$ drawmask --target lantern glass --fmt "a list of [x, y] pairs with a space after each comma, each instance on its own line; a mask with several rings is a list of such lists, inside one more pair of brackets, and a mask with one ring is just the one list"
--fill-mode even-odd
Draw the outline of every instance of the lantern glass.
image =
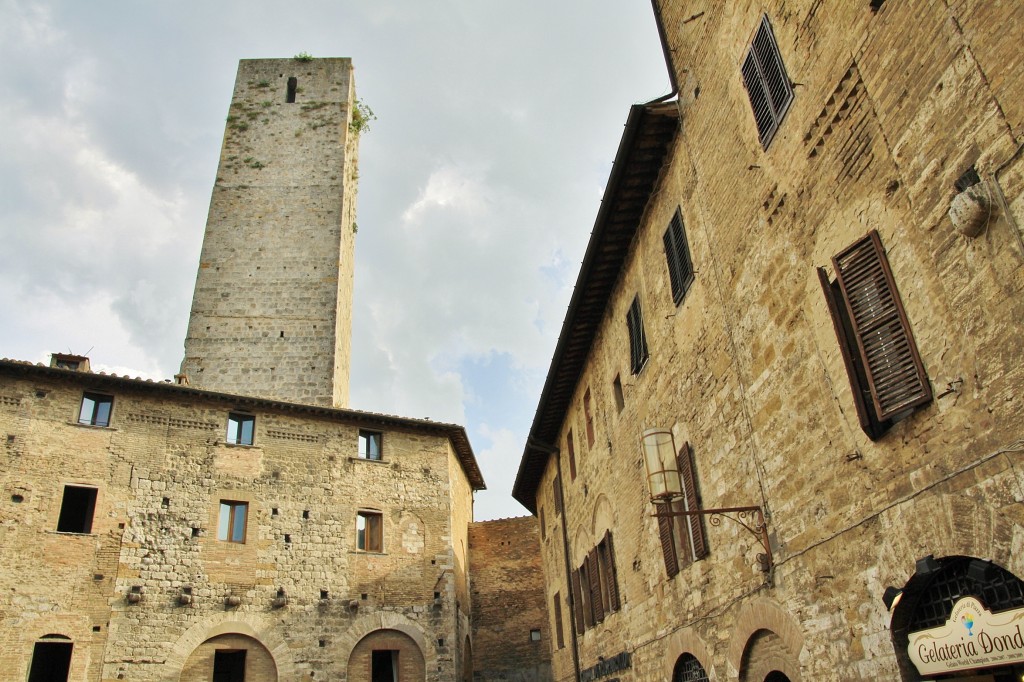
[[652, 428], [644, 431], [642, 439], [650, 493], [653, 503], [668, 502], [681, 495], [682, 489], [673, 437], [671, 431], [663, 428]]

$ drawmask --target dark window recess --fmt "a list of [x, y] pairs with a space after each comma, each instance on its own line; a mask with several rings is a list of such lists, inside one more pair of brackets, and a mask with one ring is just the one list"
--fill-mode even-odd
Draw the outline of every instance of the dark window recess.
[[554, 507], [556, 515], [562, 514], [562, 493], [560, 483], [560, 477], [556, 475], [552, 482]]
[[884, 3], [885, 0], [869, 0], [870, 7], [873, 12], [877, 12], [881, 7]]
[[616, 406], [618, 412], [621, 412], [625, 408], [623, 388], [620, 376], [617, 374], [613, 381], [613, 393]]
[[104, 427], [109, 426], [113, 400], [112, 396], [86, 392], [83, 396], [80, 412], [79, 423], [84, 424]]
[[627, 323], [630, 345], [630, 363], [631, 373], [635, 375], [641, 372], [649, 356], [646, 338], [644, 330], [639, 298], [635, 297], [627, 314]]
[[230, 413], [228, 419], [226, 442], [230, 444], [245, 445], [253, 445], [255, 416], [236, 413]]
[[764, 14], [742, 67], [742, 74], [752, 108], [762, 147], [767, 149], [794, 97], [793, 90], [785, 69], [768, 17]]
[[399, 661], [399, 651], [395, 650], [373, 650], [371, 656], [371, 682], [392, 682], [398, 679]]
[[591, 393], [589, 387], [584, 394], [584, 408], [586, 424], [586, 431], [588, 447], [592, 447], [595, 441], [595, 435], [593, 414], [591, 400]]
[[295, 103], [296, 99], [297, 87], [297, 77], [289, 77], [287, 84], [286, 103]]
[[567, 434], [566, 444], [570, 471], [571, 480], [575, 480], [577, 473], [576, 468], [575, 451], [573, 431], [570, 429]]
[[73, 643], [69, 641], [46, 640], [34, 643], [31, 665], [28, 676], [28, 682], [67, 682], [73, 649]]
[[97, 496], [97, 488], [67, 485], [64, 489], [62, 502], [57, 527], [57, 532], [84, 534], [91, 534]]
[[546, 540], [546, 525], [544, 509], [543, 507], [539, 507], [538, 510], [539, 516], [540, 532], [542, 540]]
[[981, 183], [981, 179], [974, 165], [972, 165], [955, 181], [954, 186], [957, 192], [964, 192], [967, 188]]
[[214, 655], [214, 661], [212, 682], [245, 682], [245, 676], [246, 650], [215, 650]]
[[358, 437], [359, 458], [377, 461], [382, 461], [382, 434], [378, 432], [366, 430], [360, 430]]
[[[703, 516], [699, 515], [658, 516], [659, 534], [667, 574], [670, 579], [678, 574], [681, 566], [702, 559], [708, 555], [708, 548]], [[677, 465], [680, 475], [683, 493], [681, 498], [659, 507], [659, 512], [680, 511], [695, 511], [702, 508], [699, 493], [692, 450], [689, 443], [684, 443], [677, 456]]]
[[530, 629], [530, 641], [537, 642], [541, 641], [541, 633], [540, 629]]
[[556, 592], [553, 598], [553, 602], [554, 610], [553, 610], [555, 625], [556, 644], [558, 649], [564, 648], [564, 641], [562, 615], [560, 593]]
[[831, 282], [824, 268], [818, 268], [818, 273], [851, 384], [854, 401], [861, 427], [873, 441], [878, 439], [896, 422], [908, 415], [913, 409], [932, 401], [932, 391], [906, 317], [885, 252], [875, 230], [832, 258], [837, 280]]
[[672, 679], [673, 682], [710, 682], [705, 670], [698, 660], [691, 654], [686, 653], [680, 656], [675, 666]]
[[673, 300], [676, 305], [680, 304], [694, 280], [694, 273], [691, 258], [685, 233], [681, 211], [678, 207], [664, 235], [663, 239], [670, 279]]

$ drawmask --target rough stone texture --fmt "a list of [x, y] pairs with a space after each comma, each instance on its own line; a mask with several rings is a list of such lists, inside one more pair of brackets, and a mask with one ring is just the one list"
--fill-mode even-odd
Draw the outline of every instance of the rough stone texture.
[[[472, 576], [474, 668], [473, 681], [546, 682], [552, 679], [550, 666], [551, 632], [539, 552], [539, 538], [537, 520], [533, 517], [520, 517], [474, 523], [469, 526], [469, 547]], [[539, 641], [532, 641], [530, 632], [539, 629], [541, 637]]]
[[[874, 14], [866, 1], [728, 2], [659, 1], [679, 84], [682, 127], [625, 261], [557, 443], [565, 457], [568, 430], [577, 434], [575, 481], [561, 462], [570, 560], [576, 567], [608, 528], [614, 533], [623, 608], [579, 637], [581, 668], [625, 650], [633, 653], [631, 669], [615, 674], [622, 680], [668, 679], [679, 655], [691, 652], [717, 680], [762, 679], [771, 661], [794, 680], [901, 680], [881, 595], [887, 585], [904, 586], [922, 555], [985, 557], [1024, 577], [1024, 486], [1021, 478], [1024, 358], [1024, 167], [1021, 108], [1020, 49], [1008, 36], [1024, 27], [1024, 4], [889, 0]], [[858, 426], [847, 375], [816, 273], [833, 255], [874, 228], [880, 235], [936, 398], [872, 443]], [[711, 554], [667, 580], [645, 480], [639, 434], [653, 426], [672, 428], [677, 446], [691, 443], [704, 507], [762, 504], [769, 516], [776, 571], [769, 587], [756, 566], [757, 540], [734, 523], [706, 524]], [[760, 145], [739, 68], [763, 11], [769, 15], [796, 97], [767, 152]], [[537, 488], [547, 603], [558, 593], [569, 622], [561, 523], [552, 494], [558, 463], [552, 457]], [[973, 241], [956, 234], [947, 215], [956, 179], [973, 163], [991, 191], [993, 210], [985, 230]], [[662, 237], [678, 205], [682, 212], [697, 279], [679, 307], [672, 300]], [[630, 375], [626, 312], [639, 294], [651, 357], [639, 376]], [[566, 647], [553, 652], [555, 680], [573, 679], [572, 649], [567, 632]], [[586, 446], [583, 401], [590, 390], [596, 441]], [[616, 374], [622, 377], [626, 406], [618, 411], [612, 390]]]
[[[175, 386], [4, 362], [0, 364], [0, 566], [6, 587], [0, 598], [0, 667], [17, 680], [26, 676], [34, 642], [47, 635], [67, 636], [75, 645], [70, 680], [116, 680], [209, 679], [213, 650], [228, 642], [250, 651], [253, 679], [275, 679], [255, 674], [258, 667], [276, 668], [277, 679], [368, 680], [368, 668], [348, 665], [361, 640], [381, 631], [396, 632], [417, 647], [429, 681], [459, 679], [470, 610], [464, 547], [453, 547], [452, 537], [466, 538], [473, 495], [450, 440], [432, 425], [347, 411], [298, 408], [280, 402], [221, 396]], [[55, 532], [66, 484], [95, 487], [98, 492], [91, 534]], [[218, 541], [220, 500], [249, 502], [245, 543]], [[83, 426], [76, 423], [84, 389], [114, 396], [110, 427]], [[379, 510], [383, 517], [383, 553], [356, 550], [356, 515], [360, 509]], [[253, 446], [224, 444], [227, 413], [242, 408], [256, 416]], [[383, 462], [357, 458], [357, 433], [376, 419], [383, 434]], [[180, 603], [188, 588], [191, 603]]]
[[[358, 135], [350, 130], [355, 100], [353, 71], [350, 59], [240, 61], [207, 222], [181, 370], [193, 387], [326, 406], [345, 406], [348, 400]], [[289, 77], [298, 79], [294, 103], [286, 102]]]

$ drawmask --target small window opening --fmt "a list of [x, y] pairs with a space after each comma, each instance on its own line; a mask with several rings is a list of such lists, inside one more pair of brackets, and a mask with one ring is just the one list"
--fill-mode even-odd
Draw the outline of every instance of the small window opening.
[[68, 641], [57, 641], [47, 640], [34, 643], [32, 660], [28, 677], [28, 682], [67, 682], [74, 643]]
[[443, 647], [444, 645], [444, 638], [438, 638], [437, 643], [439, 647]]
[[161, 507], [167, 509], [165, 508], [169, 508], [170, 499], [167, 497], [163, 497], [161, 503]]
[[97, 488], [76, 486], [65, 485], [57, 528], [57, 532], [83, 534], [91, 533], [97, 495]]
[[535, 628], [530, 630], [530, 640], [536, 642], [541, 641], [541, 633], [540, 629]]
[[320, 599], [325, 600], [329, 598], [329, 594], [328, 590], [320, 590]]
[[616, 407], [618, 412], [620, 412], [625, 408], [623, 388], [620, 376], [617, 374], [613, 381], [613, 393]]
[[106, 427], [109, 426], [113, 397], [111, 396], [87, 392], [83, 396], [80, 412], [79, 422], [81, 424]]
[[200, 536], [200, 529], [197, 527], [192, 527], [191, 530], [191, 537], [195, 538]]
[[101, 632], [101, 630], [102, 626], [97, 625], [92, 627], [92, 631], [95, 632]]
[[245, 679], [246, 650], [216, 650], [214, 653], [213, 682], [243, 682]]
[[272, 516], [278, 516], [279, 512], [278, 508], [272, 508], [271, 513]]
[[218, 540], [236, 543], [245, 543], [247, 519], [248, 502], [221, 500], [218, 529]]
[[366, 593], [361, 593], [361, 600], [367, 600], [368, 598], [368, 594]]
[[318, 645], [321, 649], [322, 648], [326, 647], [326, 640], [321, 639], [321, 640], [318, 641]]
[[285, 544], [290, 544], [291, 542], [291, 538], [290, 534], [285, 534], [284, 536], [284, 540]]
[[297, 77], [289, 77], [287, 82], [287, 86], [286, 103], [295, 103], [296, 99], [297, 85]]
[[236, 413], [230, 413], [228, 419], [226, 442], [230, 444], [243, 445], [252, 445], [253, 441], [255, 418], [253, 415], [248, 415]]
[[279, 338], [284, 338], [285, 336], [285, 334], [283, 330], [281, 330], [279, 336]]
[[377, 461], [382, 461], [382, 433], [366, 430], [360, 430], [358, 436], [359, 458]]
[[373, 552], [382, 552], [382, 514], [378, 512], [364, 511], [359, 511], [357, 517], [357, 540], [356, 545], [358, 550]]
[[390, 682], [398, 679], [398, 673], [399, 667], [398, 663], [399, 651], [395, 650], [376, 650], [372, 652], [371, 665], [371, 682]]
[[24, 501], [24, 497], [22, 495], [18, 494], [13, 494], [11, 497], [12, 502], [16, 503], [20, 503]]
[[302, 514], [302, 518], [308, 520], [309, 518], [309, 514], [310, 514], [309, 510], [304, 510]]

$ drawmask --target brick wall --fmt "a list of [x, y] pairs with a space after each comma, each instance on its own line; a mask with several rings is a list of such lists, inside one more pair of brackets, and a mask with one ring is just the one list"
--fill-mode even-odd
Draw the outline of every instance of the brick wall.
[[[539, 540], [537, 523], [533, 516], [472, 523], [469, 528], [469, 553], [472, 571], [474, 680], [481, 682], [504, 680], [511, 682], [542, 682], [550, 680], [550, 630], [538, 547]], [[530, 632], [535, 629], [540, 631], [540, 641], [532, 641]]]

